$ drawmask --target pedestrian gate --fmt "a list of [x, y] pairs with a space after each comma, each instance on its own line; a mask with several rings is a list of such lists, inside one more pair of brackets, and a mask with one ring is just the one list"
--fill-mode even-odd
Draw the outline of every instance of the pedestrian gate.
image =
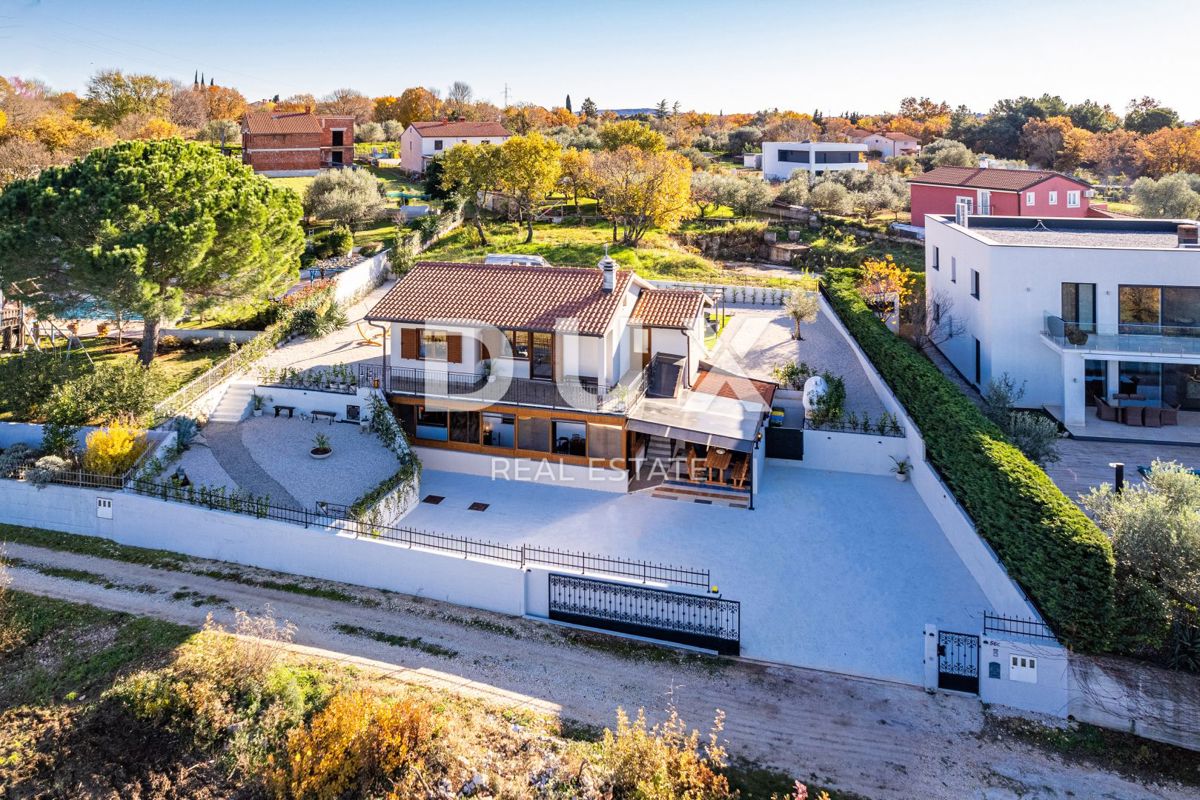
[[568, 575], [550, 574], [549, 579], [549, 615], [551, 619], [591, 627], [710, 649], [726, 655], [737, 655], [740, 651], [740, 605], [738, 601], [604, 581]]
[[979, 688], [979, 636], [948, 631], [938, 631], [938, 688], [978, 694]]

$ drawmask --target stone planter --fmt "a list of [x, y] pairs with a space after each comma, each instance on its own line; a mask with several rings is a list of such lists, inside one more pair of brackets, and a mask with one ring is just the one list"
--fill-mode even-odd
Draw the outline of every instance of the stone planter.
[[253, 413], [252, 411], [254, 417], [261, 417], [263, 414], [263, 409], [253, 409]]
[[908, 482], [908, 473], [894, 472], [895, 477], [898, 482]]
[[312, 448], [310, 451], [310, 455], [313, 459], [322, 460], [329, 458], [333, 452], [331, 448]]

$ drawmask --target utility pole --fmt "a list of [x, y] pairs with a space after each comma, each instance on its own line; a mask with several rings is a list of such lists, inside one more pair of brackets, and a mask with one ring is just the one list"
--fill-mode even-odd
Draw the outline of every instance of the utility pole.
[[509, 86], [506, 81], [504, 87], [504, 108], [507, 108], [509, 104]]

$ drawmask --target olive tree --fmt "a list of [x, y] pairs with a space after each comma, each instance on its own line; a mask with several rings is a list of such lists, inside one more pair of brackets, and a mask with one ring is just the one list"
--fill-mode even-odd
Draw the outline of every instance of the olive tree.
[[11, 295], [44, 314], [61, 313], [86, 298], [106, 302], [115, 297], [144, 319], [144, 331], [140, 359], [147, 366], [156, 355], [159, 327], [189, 311], [199, 311], [276, 294], [296, 279], [304, 240], [300, 225], [301, 209], [297, 195], [255, 175], [251, 169], [201, 143], [172, 140], [128, 141], [95, 151], [69, 166], [46, 169], [37, 178], [11, 183], [0, 196], [0, 284], [12, 287]]
[[322, 220], [331, 220], [350, 226], [375, 220], [384, 213], [386, 206], [383, 184], [369, 172], [364, 170], [332, 169], [319, 172], [305, 190], [304, 209], [309, 217]]

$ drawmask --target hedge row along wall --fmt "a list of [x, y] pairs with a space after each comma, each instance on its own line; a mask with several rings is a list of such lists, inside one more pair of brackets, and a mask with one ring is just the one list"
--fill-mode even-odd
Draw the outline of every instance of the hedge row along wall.
[[832, 306], [906, 408], [924, 437], [927, 457], [975, 523], [976, 527], [1062, 640], [1081, 650], [1103, 651], [1110, 642], [1113, 617], [1115, 575], [1111, 543], [1095, 524], [1059, 490], [1042, 469], [1025, 457], [981, 411], [915, 347], [890, 332], [867, 307], [856, 290], [857, 270], [830, 270], [824, 284]]

